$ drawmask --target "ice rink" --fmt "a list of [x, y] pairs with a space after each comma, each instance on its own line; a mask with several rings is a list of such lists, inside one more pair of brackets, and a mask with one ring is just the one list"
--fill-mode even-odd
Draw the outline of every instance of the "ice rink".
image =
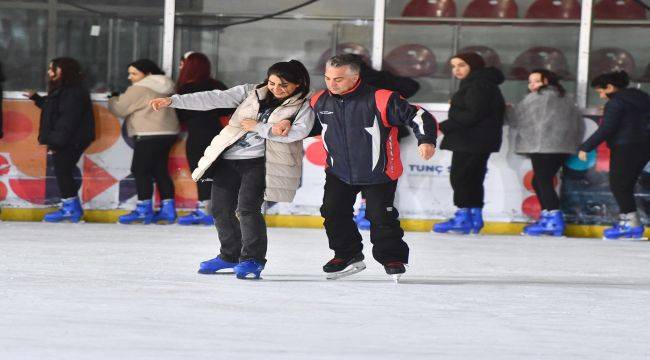
[[57, 224], [4, 222], [0, 224], [0, 359], [457, 359], [650, 359], [650, 242], [606, 242], [595, 239], [542, 239], [504, 236], [441, 236], [425, 233], [407, 233], [406, 239], [411, 248], [411, 262], [401, 284], [394, 284], [365, 247], [367, 270], [344, 280], [326, 281], [320, 267], [331, 257], [323, 230], [269, 228], [269, 261], [260, 281], [238, 280], [231, 275], [197, 275], [198, 262], [216, 256], [219, 244], [213, 227], [149, 226], [124, 226], [109, 224]]

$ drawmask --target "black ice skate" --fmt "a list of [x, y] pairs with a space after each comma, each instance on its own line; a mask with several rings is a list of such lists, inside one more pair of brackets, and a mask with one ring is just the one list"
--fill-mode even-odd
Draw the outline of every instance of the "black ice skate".
[[364, 257], [362, 253], [355, 255], [355, 256], [343, 259], [335, 257], [323, 266], [323, 271], [328, 273], [327, 278], [329, 280], [333, 280], [352, 275], [357, 273], [365, 269], [367, 267], [363, 261]]
[[397, 261], [395, 262], [391, 262], [384, 264], [384, 268], [387, 274], [391, 276], [396, 283], [398, 283], [402, 274], [404, 274], [406, 270], [404, 264], [404, 263]]

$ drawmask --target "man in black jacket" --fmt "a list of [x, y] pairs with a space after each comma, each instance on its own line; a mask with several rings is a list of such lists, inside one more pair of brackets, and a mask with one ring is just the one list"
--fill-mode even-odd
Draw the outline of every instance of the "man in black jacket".
[[435, 153], [436, 133], [436, 122], [431, 114], [405, 101], [400, 95], [389, 90], [375, 88], [366, 84], [360, 76], [360, 67], [355, 58], [348, 55], [338, 55], [327, 61], [325, 79], [328, 90], [316, 93], [311, 100], [311, 104], [323, 129], [322, 136], [327, 155], [326, 179], [323, 203], [321, 210], [330, 247], [336, 254], [323, 268], [331, 280], [365, 270], [361, 236], [353, 220], [353, 205], [360, 190], [365, 193], [367, 201], [366, 215], [371, 223], [370, 232], [374, 258], [383, 265], [387, 273], [398, 279], [405, 270], [404, 264], [408, 263], [409, 248], [403, 240], [403, 234], [393, 202], [398, 179], [402, 172], [399, 145], [397, 139], [398, 125], [410, 125], [418, 140], [419, 155], [427, 161]]

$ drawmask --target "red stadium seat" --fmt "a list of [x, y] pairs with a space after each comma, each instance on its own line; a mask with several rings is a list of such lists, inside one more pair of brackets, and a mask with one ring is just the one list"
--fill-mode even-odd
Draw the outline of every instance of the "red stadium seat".
[[402, 16], [407, 17], [456, 17], [456, 5], [454, 0], [411, 0], [406, 6], [402, 12]]
[[523, 80], [527, 79], [529, 74], [532, 70], [540, 68], [549, 70], [554, 72], [563, 78], [567, 78], [571, 75], [568, 70], [567, 60], [564, 54], [558, 49], [550, 47], [544, 47], [540, 46], [531, 48], [525, 51], [518, 56], [514, 62], [511, 71], [511, 75], [516, 79]]
[[[335, 54], [337, 55], [350, 53], [360, 55], [364, 60], [367, 64], [371, 64], [370, 56], [370, 52], [363, 46], [359, 44], [355, 43], [342, 43], [337, 45]], [[328, 59], [333, 56], [331, 47], [323, 52], [319, 59], [318, 64], [316, 71], [320, 71], [323, 72], [325, 68], [325, 65]]]
[[528, 9], [525, 16], [526, 18], [537, 19], [580, 19], [581, 15], [581, 3], [577, 0], [536, 0]]
[[389, 71], [399, 76], [412, 77], [417, 77], [432, 76], [436, 70], [436, 58], [433, 52], [427, 47], [417, 44], [407, 44], [398, 47], [389, 52], [384, 59], [384, 68]]
[[630, 53], [623, 49], [612, 47], [604, 48], [593, 51], [590, 56], [590, 67], [589, 65], [590, 76], [594, 77], [603, 73], [624, 70], [632, 77], [636, 69], [636, 64], [634, 59]]
[[628, 20], [639, 19], [646, 19], [646, 10], [640, 5], [633, 0], [602, 0], [594, 5], [594, 19], [624, 19]]
[[518, 18], [518, 7], [514, 0], [473, 0], [467, 7], [464, 12], [463, 17], [474, 18]]

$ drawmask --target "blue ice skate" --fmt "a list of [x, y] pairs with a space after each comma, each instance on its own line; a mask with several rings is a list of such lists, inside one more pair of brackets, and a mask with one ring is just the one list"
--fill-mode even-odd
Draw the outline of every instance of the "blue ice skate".
[[240, 262], [234, 266], [234, 271], [238, 279], [260, 279], [261, 271], [264, 269], [264, 265], [253, 259], [249, 259]]
[[629, 222], [620, 222], [615, 224], [612, 228], [605, 229], [603, 234], [605, 240], [629, 239], [630, 240], [644, 240], [644, 225], [634, 227], [629, 224]]
[[484, 223], [482, 215], [482, 208], [471, 208], [470, 210], [470, 214], [471, 218], [472, 228], [471, 232], [474, 234], [478, 234], [484, 226]]
[[75, 223], [80, 221], [83, 216], [83, 210], [80, 201], [77, 196], [73, 198], [63, 199], [61, 208], [56, 211], [49, 213], [44, 216], [43, 221], [48, 222], [71, 222]]
[[370, 222], [366, 217], [366, 204], [362, 203], [357, 214], [354, 218], [354, 220], [360, 230], [369, 230], [370, 228]]
[[446, 233], [448, 232], [464, 234], [469, 234], [473, 230], [473, 226], [470, 211], [470, 209], [466, 208], [461, 208], [456, 211], [455, 216], [447, 221], [440, 223], [434, 225], [433, 231], [437, 233]]
[[137, 203], [135, 210], [128, 214], [120, 216], [118, 220], [119, 224], [131, 224], [136, 223], [151, 224], [153, 216], [152, 200], [142, 200]]
[[154, 223], [161, 224], [170, 224], [174, 223], [177, 217], [175, 207], [175, 203], [174, 199], [166, 199], [161, 202], [161, 209], [154, 214], [152, 220]]
[[187, 215], [178, 218], [178, 225], [214, 225], [214, 219], [211, 214], [208, 214], [201, 210], [202, 209], [197, 208], [196, 210]]
[[558, 210], [550, 211], [543, 210], [539, 220], [532, 224], [526, 226], [523, 231], [525, 235], [534, 236], [550, 235], [551, 236], [563, 236], [565, 228], [565, 225], [562, 212]]
[[[200, 263], [200, 267], [197, 273], [205, 274], [228, 273], [230, 274], [233, 273], [233, 269], [238, 263], [229, 262], [225, 261], [219, 257], [215, 258], [211, 259]], [[228, 271], [222, 271], [226, 269]]]

